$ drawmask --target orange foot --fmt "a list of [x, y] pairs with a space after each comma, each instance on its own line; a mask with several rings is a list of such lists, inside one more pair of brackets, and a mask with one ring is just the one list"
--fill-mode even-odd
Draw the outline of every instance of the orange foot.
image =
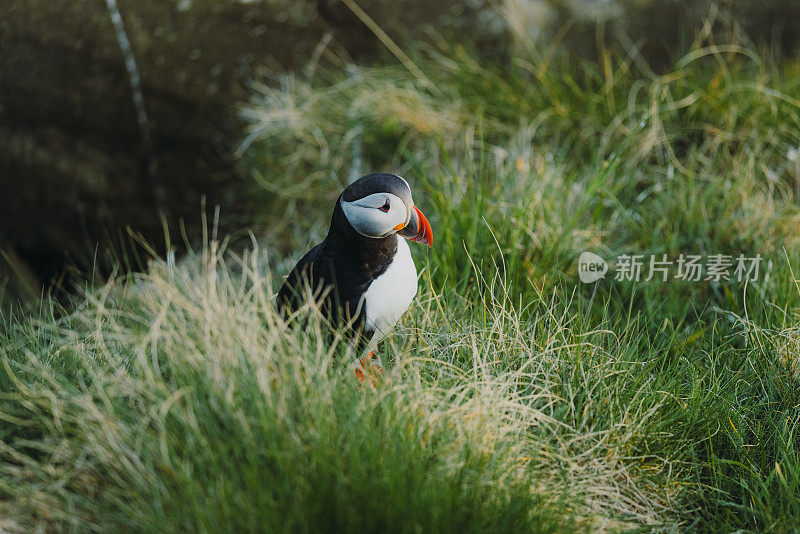
[[355, 366], [355, 374], [358, 379], [360, 384], [362, 384], [368, 380], [372, 387], [376, 387], [380, 382], [380, 377], [384, 371], [381, 366], [377, 361], [373, 361], [374, 350], [367, 355], [359, 359]]

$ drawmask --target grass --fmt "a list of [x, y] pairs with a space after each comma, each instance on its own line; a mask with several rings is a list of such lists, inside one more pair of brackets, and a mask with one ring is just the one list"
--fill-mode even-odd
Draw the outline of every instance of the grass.
[[[253, 85], [254, 97], [244, 112], [254, 127], [242, 150], [263, 243], [235, 253], [215, 238], [177, 262], [154, 259], [148, 269], [84, 291], [68, 311], [43, 298], [38, 316], [4, 319], [0, 341], [0, 528], [88, 530], [467, 531], [686, 530], [791, 532], [800, 528], [800, 435], [800, 292], [792, 269], [798, 269], [800, 87], [797, 60], [775, 63], [739, 43], [721, 46], [707, 32], [664, 74], [651, 73], [636, 57], [608, 52], [598, 64], [521, 41], [502, 65], [485, 61], [461, 46], [444, 45], [417, 53], [414, 65], [343, 66], [325, 52], [314, 70]], [[337, 192], [348, 180], [372, 170], [394, 170], [410, 179], [416, 202], [432, 221], [437, 244], [428, 254], [415, 246], [421, 291], [403, 323], [381, 347], [387, 378], [375, 391], [357, 389], [352, 371], [353, 349], [339, 340], [331, 347], [312, 307], [286, 325], [270, 301], [280, 277], [323, 231]], [[623, 254], [763, 255], [762, 276], [752, 282], [614, 281], [611, 276], [594, 286], [578, 283], [576, 257], [586, 249], [612, 260]]]

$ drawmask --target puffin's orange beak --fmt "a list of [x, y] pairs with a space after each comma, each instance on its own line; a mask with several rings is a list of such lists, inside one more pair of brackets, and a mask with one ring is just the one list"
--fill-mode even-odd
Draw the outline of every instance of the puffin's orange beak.
[[427, 219], [415, 205], [412, 209], [410, 221], [404, 228], [397, 232], [397, 234], [407, 239], [425, 244], [432, 247], [433, 237], [432, 229]]

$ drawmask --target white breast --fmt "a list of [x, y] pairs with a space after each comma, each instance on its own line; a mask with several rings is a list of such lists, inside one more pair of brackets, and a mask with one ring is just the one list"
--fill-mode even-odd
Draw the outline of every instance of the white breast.
[[398, 238], [397, 251], [393, 260], [387, 270], [374, 280], [365, 293], [366, 325], [368, 329], [375, 329], [375, 334], [370, 343], [370, 349], [395, 326], [404, 312], [408, 309], [417, 291], [417, 273], [406, 239]]

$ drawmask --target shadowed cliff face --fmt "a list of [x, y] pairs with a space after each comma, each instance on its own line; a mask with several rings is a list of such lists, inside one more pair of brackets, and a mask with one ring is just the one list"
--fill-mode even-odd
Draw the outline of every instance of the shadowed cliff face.
[[[6, 0], [0, 4], [0, 214], [0, 244], [30, 281], [44, 282], [63, 273], [66, 265], [87, 269], [94, 263], [97, 250], [120, 247], [121, 228], [132, 226], [154, 245], [165, 241], [152, 180], [163, 184], [173, 235], [181, 218], [194, 236], [200, 229], [201, 199], [205, 197], [208, 206], [222, 205], [223, 227], [234, 228], [248, 219], [238, 203], [242, 188], [233, 167], [232, 150], [242, 137], [242, 126], [237, 117], [236, 103], [248, 99], [246, 84], [260, 64], [280, 72], [304, 66], [323, 37], [332, 31], [334, 46], [354, 58], [367, 59], [379, 50], [379, 42], [340, 2], [292, 1], [241, 2], [229, 0], [117, 1], [139, 71], [153, 150], [151, 155], [143, 146], [124, 60], [105, 0]], [[392, 2], [380, 0], [367, 9], [386, 30], [409, 41], [421, 38], [420, 19], [446, 27], [473, 19], [457, 1], [434, 5], [420, 1]], [[96, 257], [102, 269], [111, 265], [103, 252]], [[155, 176], [147, 172], [155, 159]]]

